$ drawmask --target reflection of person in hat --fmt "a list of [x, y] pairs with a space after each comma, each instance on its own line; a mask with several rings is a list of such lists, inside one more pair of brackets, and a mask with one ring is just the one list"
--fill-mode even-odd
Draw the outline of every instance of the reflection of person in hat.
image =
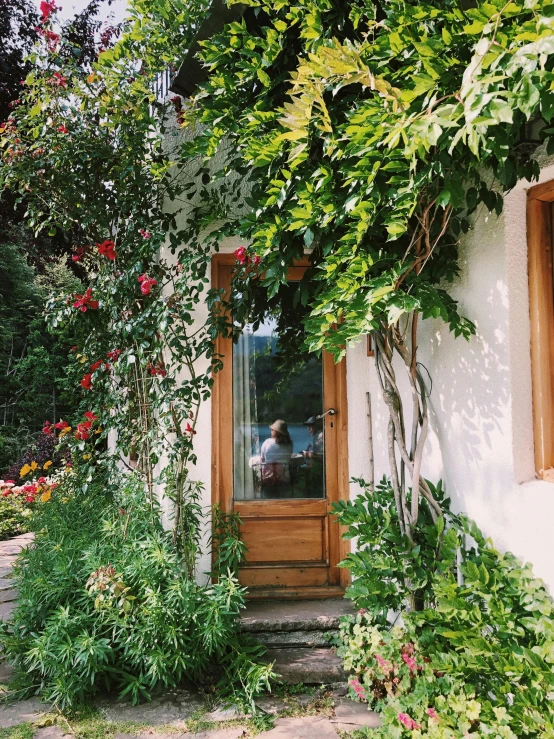
[[305, 457], [314, 458], [312, 457], [322, 458], [324, 449], [324, 441], [323, 424], [322, 419], [317, 416], [312, 416], [302, 425], [307, 426], [309, 434], [313, 436], [313, 443], [308, 445], [308, 448], [303, 453]]
[[271, 429], [271, 438], [267, 439], [262, 445], [261, 450], [261, 459], [263, 463], [271, 463], [275, 462], [285, 464], [289, 463], [293, 450], [293, 446], [286, 421], [278, 419], [268, 427]]

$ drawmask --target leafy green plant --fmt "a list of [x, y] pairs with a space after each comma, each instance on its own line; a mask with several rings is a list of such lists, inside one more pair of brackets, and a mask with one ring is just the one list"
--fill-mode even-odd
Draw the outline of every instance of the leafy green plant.
[[[452, 546], [451, 536], [444, 537], [444, 517], [434, 523], [427, 507], [419, 507], [418, 526], [413, 532], [411, 541], [402, 531], [395, 509], [394, 493], [390, 482], [384, 478], [373, 488], [362, 479], [353, 480], [361, 487], [361, 493], [352, 500], [338, 502], [334, 507], [339, 523], [348, 528], [344, 538], [356, 539], [355, 551], [350, 552], [340, 565], [349, 569], [352, 575], [352, 582], [347, 591], [347, 596], [371, 613], [376, 623], [386, 624], [392, 612], [400, 613], [405, 608], [420, 609], [434, 600], [433, 583], [437, 569], [445, 567], [445, 553], [448, 545]], [[437, 487], [428, 482], [444, 511], [450, 511], [440, 481]]]
[[31, 512], [28, 506], [24, 505], [21, 500], [15, 498], [12, 496], [0, 498], [0, 540], [4, 540], [25, 533], [29, 530]]
[[[554, 737], [554, 602], [539, 579], [511, 553], [499, 553], [472, 521], [450, 514], [445, 532], [422, 520], [414, 533], [419, 551], [410, 557], [406, 539], [399, 538], [398, 519], [390, 513], [391, 497], [385, 481], [372, 493], [367, 490], [354, 503], [342, 507], [338, 518], [349, 523], [351, 535], [358, 536], [358, 551], [343, 562], [355, 577], [348, 594], [362, 608], [356, 617], [346, 619], [341, 627], [340, 654], [345, 658], [345, 666], [356, 674], [353, 692], [383, 712], [384, 724], [392, 733], [382, 736], [401, 736], [412, 720], [423, 727], [421, 736], [437, 737], [480, 736], [521, 737]], [[386, 621], [389, 608], [401, 615], [402, 627], [392, 627]], [[424, 596], [418, 610], [411, 608], [414, 589]], [[413, 578], [417, 588], [405, 586], [406, 578]], [[434, 710], [440, 715], [440, 722], [433, 721]], [[407, 715], [405, 723], [397, 717]]]
[[198, 680], [212, 662], [227, 672], [226, 694], [252, 703], [254, 694], [268, 684], [271, 668], [255, 662], [261, 650], [243, 649], [236, 635], [236, 621], [243, 602], [243, 590], [231, 574], [222, 573], [215, 584], [203, 587], [189, 577], [183, 558], [173, 544], [171, 533], [163, 530], [156, 504], [153, 508], [143, 483], [134, 475], [85, 485], [78, 472], [67, 473], [49, 503], [37, 509], [33, 522], [36, 535], [33, 546], [24, 552], [14, 574], [21, 598], [10, 622], [2, 627], [1, 643], [6, 655], [25, 675], [30, 690], [63, 707], [70, 706], [101, 689], [114, 688], [134, 702], [148, 698], [154, 689], [176, 685], [184, 677]]

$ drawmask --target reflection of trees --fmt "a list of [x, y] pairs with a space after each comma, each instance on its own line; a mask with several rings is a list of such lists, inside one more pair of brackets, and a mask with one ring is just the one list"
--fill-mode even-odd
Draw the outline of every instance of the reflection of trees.
[[300, 358], [293, 369], [285, 370], [279, 366], [279, 360], [275, 351], [276, 339], [272, 337], [254, 337], [254, 352], [253, 361], [255, 377], [255, 388], [251, 388], [257, 397], [258, 411], [258, 422], [269, 423], [279, 417], [285, 419], [290, 423], [301, 423], [315, 413], [320, 412], [322, 405], [322, 372], [321, 361], [313, 357], [305, 359]]

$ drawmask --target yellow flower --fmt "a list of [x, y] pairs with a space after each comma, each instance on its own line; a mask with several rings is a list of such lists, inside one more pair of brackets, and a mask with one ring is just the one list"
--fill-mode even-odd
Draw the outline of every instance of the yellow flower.
[[50, 500], [52, 493], [51, 489], [49, 489], [43, 493], [41, 497], [41, 499], [43, 502], [47, 502]]
[[31, 467], [27, 464], [25, 464], [20, 470], [20, 477], [24, 477], [25, 476], [31, 471]]
[[52, 464], [53, 463], [52, 460], [48, 460], [43, 466], [43, 470], [48, 470], [48, 469]]
[[84, 454], [82, 457], [82, 459], [86, 461], [87, 460], [91, 458], [91, 454]]
[[68, 433], [71, 432], [72, 428], [69, 426], [62, 429], [59, 435], [59, 438], [61, 438]]
[[30, 466], [30, 468], [33, 472], [34, 471], [37, 469], [38, 465], [39, 464], [35, 461], [33, 461]]

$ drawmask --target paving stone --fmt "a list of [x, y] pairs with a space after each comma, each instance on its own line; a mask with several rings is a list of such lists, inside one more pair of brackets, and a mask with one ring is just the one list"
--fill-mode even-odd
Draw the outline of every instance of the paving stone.
[[[183, 739], [192, 739], [193, 736], [196, 739], [239, 739], [247, 734], [247, 727], [239, 726], [237, 727], [228, 727], [209, 731], [198, 734], [192, 734], [184, 735]], [[288, 738], [292, 739], [292, 737]]]
[[14, 588], [9, 589], [0, 590], [0, 603], [10, 603], [16, 601], [18, 596], [18, 591]]
[[9, 704], [0, 704], [0, 728], [6, 728], [15, 726], [22, 723], [37, 721], [42, 715], [50, 710], [50, 706], [40, 702], [38, 698], [31, 698], [29, 699]]
[[13, 588], [14, 582], [13, 584], [13, 579], [10, 577], [3, 577], [1, 573], [0, 574], [0, 590], [8, 590], [12, 588]]
[[337, 729], [351, 731], [357, 728], [364, 727], [376, 728], [380, 726], [380, 718], [378, 714], [368, 710], [367, 704], [362, 703], [349, 700], [344, 700], [337, 704], [334, 710], [334, 716], [330, 720]]
[[290, 631], [326, 631], [338, 628], [340, 617], [355, 613], [352, 604], [344, 599], [328, 599], [322, 600], [288, 601], [269, 601], [249, 602], [241, 615], [240, 622], [240, 630], [247, 632]]
[[246, 717], [245, 714], [241, 712], [238, 708], [232, 706], [227, 708], [218, 707], [214, 710], [206, 714], [203, 718], [205, 721], [217, 722], [233, 720]]
[[12, 678], [14, 671], [13, 667], [7, 662], [2, 662], [0, 665], [0, 684], [5, 684], [9, 683]]
[[114, 739], [190, 739], [194, 735], [182, 733], [173, 733], [169, 734], [165, 733], [159, 733], [152, 730], [149, 731], [131, 734], [119, 732], [114, 735]]
[[0, 620], [4, 621], [8, 620], [15, 608], [15, 602], [10, 602], [8, 603], [0, 603]]
[[266, 713], [275, 715], [281, 711], [288, 709], [290, 705], [280, 698], [270, 695], [266, 695], [256, 700], [256, 707], [258, 708]]
[[129, 703], [120, 703], [108, 701], [100, 701], [97, 706], [108, 721], [123, 722], [128, 721], [155, 726], [164, 724], [174, 726], [178, 728], [184, 727], [184, 722], [196, 711], [204, 708], [204, 702], [197, 692], [185, 690], [172, 690], [158, 698], [154, 698], [151, 702], [134, 706]]
[[64, 738], [69, 739], [74, 736], [68, 730], [64, 730], [63, 727], [57, 726], [50, 726], [37, 729], [34, 734], [34, 739], [62, 739]]
[[290, 718], [278, 719], [274, 728], [267, 732], [262, 732], [259, 736], [268, 739], [337, 739], [339, 735], [331, 723], [326, 718], [316, 716], [312, 717]]
[[344, 680], [346, 676], [343, 669], [341, 659], [330, 649], [316, 648], [312, 649], [306, 648], [289, 648], [285, 649], [268, 649], [263, 657], [269, 662], [274, 662], [274, 671], [281, 677], [284, 682], [291, 684], [328, 684]]

